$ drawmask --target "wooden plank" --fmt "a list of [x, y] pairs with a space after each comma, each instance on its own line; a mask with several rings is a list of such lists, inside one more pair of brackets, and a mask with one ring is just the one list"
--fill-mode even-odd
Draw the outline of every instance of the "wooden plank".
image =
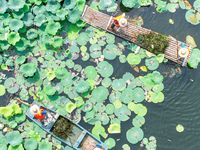
[[[95, 10], [85, 5], [84, 13], [83, 13], [81, 18], [83, 21], [87, 21], [87, 23], [93, 26], [101, 29], [111, 33], [115, 35], [123, 38], [131, 42], [133, 42], [141, 46], [142, 45], [137, 42], [137, 35], [140, 34], [149, 34], [151, 31], [152, 30], [141, 27], [135, 27], [134, 24], [128, 22], [126, 27], [122, 28], [115, 26], [114, 29], [115, 30], [111, 29], [112, 23], [113, 25], [113, 21], [112, 19], [113, 17], [103, 13]], [[182, 64], [184, 60], [180, 60], [178, 54], [177, 49], [178, 51], [178, 46], [181, 42], [175, 39], [170, 36], [166, 37], [169, 41], [169, 45], [166, 49], [164, 55], [166, 58], [171, 60], [176, 63], [181, 64], [184, 66], [188, 64]], [[184, 45], [190, 48], [190, 55], [191, 53], [193, 48], [192, 46], [185, 43], [184, 44]], [[190, 56], [186, 58], [188, 59], [187, 60], [191, 57]], [[159, 33], [152, 31], [153, 32], [157, 34]]]

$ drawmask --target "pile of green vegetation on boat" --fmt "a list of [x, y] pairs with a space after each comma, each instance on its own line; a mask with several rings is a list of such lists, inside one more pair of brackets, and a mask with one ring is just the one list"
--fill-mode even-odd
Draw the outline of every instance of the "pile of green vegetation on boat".
[[63, 117], [59, 117], [55, 124], [54, 124], [52, 129], [52, 133], [58, 137], [64, 139], [68, 139], [66, 138], [70, 135], [73, 135], [72, 128], [72, 122], [67, 119]]
[[166, 48], [169, 46], [169, 42], [166, 36], [161, 34], [157, 34], [153, 32], [148, 33], [150, 34], [139, 34], [137, 38], [137, 41], [144, 47], [149, 51], [157, 55], [158, 54], [162, 54], [164, 53]]

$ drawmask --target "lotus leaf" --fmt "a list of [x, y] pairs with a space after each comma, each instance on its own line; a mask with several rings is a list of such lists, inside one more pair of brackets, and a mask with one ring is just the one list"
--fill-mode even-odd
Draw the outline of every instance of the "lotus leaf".
[[114, 6], [115, 2], [112, 0], [100, 0], [99, 3], [99, 5], [100, 9], [104, 10], [110, 7]]
[[20, 12], [13, 11], [12, 14], [14, 18], [19, 19], [23, 18], [24, 14], [25, 13], [18, 11]]
[[8, 133], [7, 133], [5, 137], [5, 142], [8, 143], [13, 147], [18, 145], [21, 144], [22, 140], [23, 142], [23, 139], [19, 132], [17, 131], [12, 131]]
[[48, 95], [54, 95], [56, 92], [57, 91], [56, 88], [50, 85], [46, 85], [45, 87], [44, 85], [44, 92]]
[[100, 135], [105, 138], [107, 137], [107, 135], [103, 126], [99, 125], [95, 125], [92, 130], [92, 134], [97, 138], [100, 139]]
[[77, 41], [77, 43], [80, 45], [86, 45], [89, 40], [89, 39], [88, 35], [84, 32], [83, 32], [78, 36]]
[[19, 11], [19, 9], [23, 8], [25, 4], [25, 1], [21, 0], [9, 0], [8, 4], [10, 9], [12, 9], [16, 11]]
[[79, 108], [85, 104], [85, 103], [82, 97], [78, 96], [80, 97], [75, 98], [74, 101], [75, 99], [75, 104], [77, 108]]
[[116, 143], [114, 139], [113, 138], [109, 138], [104, 141], [104, 142], [108, 147], [110, 149], [114, 147], [115, 147]]
[[121, 93], [119, 92], [112, 92], [109, 96], [109, 101], [112, 103], [114, 103], [115, 100], [119, 100], [121, 95]]
[[58, 11], [60, 7], [60, 3], [58, 1], [54, 0], [47, 0], [47, 4], [45, 8], [46, 8], [47, 11], [54, 13], [56, 13], [56, 11]]
[[148, 58], [145, 60], [145, 64], [149, 70], [154, 70], [158, 68], [159, 67], [159, 63], [155, 57], [150, 57], [152, 58]]
[[194, 9], [198, 11], [199, 13], [200, 11], [200, 0], [195, 0], [193, 4]]
[[41, 135], [40, 134], [35, 132], [32, 130], [30, 130], [29, 135], [30, 135], [30, 139], [33, 139], [39, 142], [41, 139]]
[[31, 40], [35, 39], [36, 37], [37, 39], [38, 34], [37, 30], [33, 29], [29, 29], [26, 34], [27, 38]]
[[17, 19], [11, 19], [9, 23], [9, 25], [10, 29], [16, 31], [14, 32], [18, 32], [19, 29], [23, 27], [23, 22], [21, 20]]
[[75, 86], [76, 91], [79, 93], [83, 93], [88, 91], [90, 87], [90, 86], [88, 82], [83, 80], [82, 78]]
[[18, 125], [17, 124], [14, 120], [12, 122], [11, 120], [8, 124], [10, 128], [14, 128]]
[[16, 80], [14, 78], [10, 77], [11, 78], [7, 78], [4, 83], [5, 88], [6, 88], [9, 93], [15, 93], [19, 90], [19, 86], [20, 85], [16, 84]]
[[70, 52], [72, 52], [67, 56], [73, 60], [77, 59], [79, 57], [79, 53], [80, 51], [78, 46], [74, 45], [73, 45], [69, 47]]
[[179, 123], [176, 127], [176, 130], [179, 132], [183, 132], [184, 131], [184, 127], [180, 124]]
[[116, 107], [114, 112], [115, 114], [118, 118], [119, 120], [123, 121], [127, 121], [128, 120], [130, 115], [131, 115], [131, 112], [126, 105], [122, 104], [122, 107], [118, 109]]
[[109, 114], [113, 114], [115, 109], [115, 107], [111, 104], [107, 104], [106, 107], [106, 113]]
[[56, 35], [56, 34], [59, 28], [60, 30], [61, 26], [59, 22], [55, 22], [52, 20], [50, 21], [49, 21], [47, 25], [45, 30], [48, 34], [55, 35]]
[[4, 95], [6, 91], [5, 90], [5, 86], [0, 84], [0, 96], [3, 96]]
[[56, 48], [60, 48], [63, 44], [63, 38], [58, 36], [54, 36], [53, 39], [53, 41], [52, 46]]
[[149, 143], [147, 142], [149, 142], [147, 138], [143, 138], [143, 140], [142, 141], [144, 145], [145, 143], [145, 145]]
[[140, 55], [138, 54], [131, 53], [127, 56], [127, 60], [130, 65], [138, 65], [141, 61]]
[[65, 20], [65, 17], [68, 13], [68, 11], [64, 9], [61, 9], [57, 11], [56, 14], [58, 17], [59, 15], [60, 20]]
[[51, 81], [55, 78], [55, 72], [53, 71], [49, 71], [49, 73], [48, 71], [46, 75], [48, 80]]
[[55, 74], [56, 78], [60, 79], [64, 79], [68, 76], [68, 72], [66, 68], [59, 68], [55, 70]]
[[69, 10], [68, 17], [69, 22], [73, 23], [74, 24], [80, 19], [81, 15], [81, 13], [79, 9], [77, 8], [79, 7], [74, 7], [73, 9]]
[[[115, 36], [112, 34], [107, 34], [106, 37], [106, 42], [109, 44], [113, 44], [115, 41]], [[109, 46], [111, 48], [114, 46]]]
[[195, 42], [193, 37], [189, 35], [187, 35], [186, 39], [186, 43], [193, 46], [193, 47], [197, 47], [197, 46]]
[[90, 54], [92, 58], [97, 58], [101, 56], [101, 48], [98, 44], [94, 44], [90, 46]]
[[117, 46], [113, 44], [108, 44], [103, 51], [103, 54], [106, 59], [110, 60], [114, 60], [116, 58], [116, 54], [114, 53], [114, 49], [117, 49]]
[[146, 148], [149, 149], [155, 150], [157, 145], [153, 142], [150, 142], [146, 144]]
[[112, 75], [113, 73], [113, 66], [106, 61], [101, 61], [97, 66], [97, 70], [100, 74], [102, 77], [108, 77]]
[[112, 83], [111, 79], [107, 77], [103, 79], [101, 83], [104, 87], [108, 88]]
[[98, 122], [98, 119], [93, 117], [97, 116], [95, 115], [97, 114], [95, 110], [90, 110], [92, 111], [87, 111], [84, 118], [84, 121], [90, 124], [94, 125], [97, 120]]
[[42, 140], [39, 144], [39, 150], [52, 150], [52, 144], [48, 143], [44, 140]]
[[174, 13], [178, 7], [179, 5], [176, 3], [168, 3], [167, 6], [167, 8], [169, 12]]
[[102, 102], [107, 99], [107, 97], [109, 93], [108, 89], [102, 86], [99, 86], [99, 87], [93, 90], [92, 93], [92, 97], [96, 99], [97, 102]]
[[78, 32], [80, 31], [74, 30], [70, 30], [68, 33], [68, 38], [71, 40], [75, 40], [78, 36]]
[[164, 99], [164, 94], [162, 92], [156, 93], [152, 92], [151, 94], [150, 92], [151, 101], [154, 103], [161, 103]]
[[38, 144], [36, 140], [32, 139], [25, 139], [24, 144], [24, 148], [27, 149], [35, 150], [36, 149]]
[[129, 145], [127, 144], [125, 144], [122, 146], [123, 150], [131, 150]]
[[195, 25], [199, 24], [199, 19], [196, 18], [196, 14], [195, 14], [193, 9], [191, 9], [187, 11], [185, 15], [186, 20], [192, 24]]
[[163, 76], [159, 73], [161, 72], [155, 71], [151, 74], [151, 77], [155, 84], [157, 84], [162, 83], [163, 79]]
[[26, 12], [28, 13], [25, 13], [23, 18], [22, 19], [22, 20], [27, 27], [31, 26], [33, 23], [34, 16], [33, 15], [31, 12]]
[[132, 8], [136, 5], [137, 1], [138, 0], [122, 0], [122, 4], [126, 7], [128, 8]]
[[25, 63], [27, 64], [22, 64], [20, 67], [20, 72], [24, 75], [22, 76], [28, 77], [32, 77], [36, 71], [36, 64], [32, 63]]
[[126, 136], [127, 140], [132, 144], [136, 144], [137, 143], [143, 139], [144, 134], [142, 129], [137, 127], [133, 127], [127, 131]]
[[63, 6], [65, 9], [73, 9], [74, 8], [76, 4], [76, 0], [66, 0], [68, 1], [64, 1]]
[[123, 103], [127, 104], [133, 100], [133, 95], [134, 97], [133, 92], [130, 88], [125, 88], [122, 92], [122, 93], [120, 97], [120, 99], [121, 99]]
[[145, 122], [145, 118], [141, 116], [139, 116], [137, 115], [134, 119], [133, 117], [132, 123], [134, 127], [141, 127]]
[[130, 83], [133, 79], [134, 81], [134, 76], [130, 73], [127, 73], [123, 75], [123, 79], [126, 83]]
[[121, 91], [126, 88], [126, 84], [123, 79], [114, 79], [112, 85], [113, 90], [117, 91]]
[[19, 41], [20, 42], [17, 42], [15, 46], [18, 51], [25, 51], [27, 49], [29, 42], [28, 40], [22, 37]]
[[146, 115], [147, 111], [147, 108], [141, 104], [136, 104], [132, 107], [134, 107], [133, 110], [135, 113], [136, 114], [139, 116], [141, 116], [141, 117]]
[[157, 59], [159, 63], [162, 63], [164, 59], [164, 54], [159, 54], [156, 56], [156, 60]]
[[7, 41], [0, 41], [0, 46], [1, 50], [0, 51], [4, 51], [8, 49], [9, 49], [10, 45]]
[[141, 88], [138, 87], [134, 89], [133, 92], [133, 100], [137, 102], [142, 102], [144, 99], [144, 90]]
[[150, 0], [143, 0], [140, 2], [140, 6], [148, 6], [152, 5], [152, 1]]
[[157, 12], [162, 13], [166, 11], [167, 11], [167, 4], [166, 6], [167, 2], [160, 0], [162, 1], [158, 1], [157, 5], [159, 6], [156, 8]]
[[164, 88], [164, 87], [163, 83], [158, 83], [160, 84], [155, 84], [157, 85], [153, 86], [153, 90], [156, 94], [157, 93], [161, 92]]
[[96, 117], [99, 121], [101, 121], [103, 125], [107, 125], [109, 122], [109, 118], [107, 114], [105, 113], [98, 113]]
[[8, 4], [6, 0], [0, 0], [0, 7], [1, 5], [0, 10], [0, 14], [4, 14], [8, 8]]
[[20, 39], [19, 33], [14, 32], [10, 32], [7, 37], [8, 43], [13, 44], [11, 45], [15, 45]]
[[116, 102], [115, 100], [113, 104], [114, 106], [114, 107], [118, 109], [122, 107], [122, 102], [120, 100], [116, 100]]
[[190, 58], [188, 61], [188, 65], [193, 68], [197, 68], [198, 64], [200, 60], [199, 58], [200, 54], [200, 50], [196, 48], [195, 47], [192, 51]]
[[66, 105], [66, 107], [65, 107], [67, 112], [72, 113], [73, 110], [76, 109], [76, 105], [74, 103], [70, 102], [69, 101]]
[[0, 114], [4, 115], [4, 116], [8, 121], [9, 118], [13, 116], [13, 109], [10, 107], [0, 107]]
[[0, 143], [0, 149], [3, 150], [7, 150], [7, 145], [4, 140], [1, 140]]
[[15, 121], [18, 123], [24, 122], [26, 120], [26, 116], [23, 112], [22, 114], [19, 114], [15, 116]]
[[125, 55], [120, 55], [119, 57], [120, 63], [125, 63], [126, 61], [127, 60]]
[[86, 75], [88, 79], [95, 79], [97, 75], [97, 73], [96, 69], [92, 66], [87, 66], [84, 71], [84, 72]]
[[112, 125], [111, 123], [108, 129], [108, 133], [114, 134], [119, 133], [121, 133], [121, 125], [118, 123], [113, 123]]
[[41, 14], [38, 14], [34, 19], [35, 25], [39, 27], [44, 23], [46, 22], [46, 18], [45, 15]]

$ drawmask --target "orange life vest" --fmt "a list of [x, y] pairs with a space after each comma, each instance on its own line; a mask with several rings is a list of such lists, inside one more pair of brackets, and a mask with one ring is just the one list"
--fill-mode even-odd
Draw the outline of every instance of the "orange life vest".
[[40, 112], [44, 111], [44, 109], [40, 109], [39, 112], [40, 113], [33, 115], [36, 117], [34, 118], [40, 119], [44, 119], [45, 117], [45, 115], [41, 115], [43, 114]]
[[116, 26], [121, 26], [119, 25], [119, 21], [122, 17], [122, 16], [123, 15], [118, 16], [114, 18], [114, 22]]

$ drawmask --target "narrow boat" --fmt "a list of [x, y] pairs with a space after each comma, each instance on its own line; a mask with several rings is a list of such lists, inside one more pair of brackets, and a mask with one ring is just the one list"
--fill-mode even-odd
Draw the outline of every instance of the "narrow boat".
[[[30, 111], [30, 107], [26, 113], [26, 115], [44, 130], [55, 137], [56, 138], [61, 141], [73, 148], [77, 150], [92, 150], [94, 149], [94, 145], [98, 144], [104, 147], [104, 150], [108, 150], [108, 148], [103, 142], [98, 139], [85, 129], [70, 119], [53, 110], [46, 107], [38, 103], [34, 102], [33, 101], [32, 105], [36, 105], [40, 107], [40, 108], [44, 108], [47, 112], [47, 117], [43, 120], [36, 119], [32, 113]], [[57, 120], [64, 118], [68, 120], [71, 124], [70, 128], [71, 128], [72, 133], [69, 135], [68, 135], [66, 139], [64, 139], [61, 137], [56, 136], [52, 131], [55, 127]]]

